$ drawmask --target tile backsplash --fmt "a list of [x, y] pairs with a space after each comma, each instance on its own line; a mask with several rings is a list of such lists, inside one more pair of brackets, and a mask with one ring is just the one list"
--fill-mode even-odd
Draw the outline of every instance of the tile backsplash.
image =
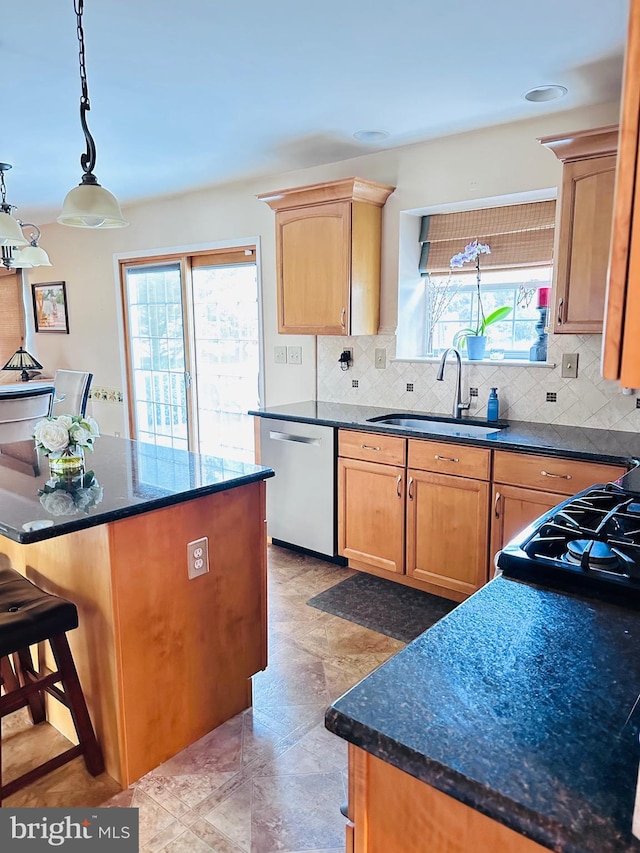
[[[640, 410], [637, 406], [640, 392], [624, 395], [618, 383], [605, 380], [600, 376], [600, 354], [602, 339], [600, 335], [549, 335], [548, 358], [555, 368], [503, 365], [499, 362], [484, 364], [462, 363], [463, 400], [471, 400], [470, 414], [485, 418], [490, 387], [497, 387], [500, 401], [500, 416], [508, 419], [574, 425], [596, 428], [635, 431], [640, 430]], [[318, 400], [451, 414], [455, 384], [455, 359], [447, 364], [444, 382], [436, 381], [437, 363], [395, 362], [395, 335], [352, 336], [351, 338], [318, 336]], [[579, 353], [578, 378], [566, 379], [561, 377], [561, 359], [564, 352]], [[353, 366], [347, 371], [340, 370], [338, 359], [345, 346], [353, 347]], [[375, 349], [386, 349], [386, 369], [375, 368]], [[477, 395], [469, 396], [469, 388], [477, 389]]]

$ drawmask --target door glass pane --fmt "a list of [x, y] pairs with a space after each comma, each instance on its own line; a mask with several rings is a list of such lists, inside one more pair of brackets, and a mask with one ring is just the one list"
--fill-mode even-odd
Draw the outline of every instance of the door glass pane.
[[245, 265], [198, 267], [193, 269], [193, 296], [195, 339], [195, 359], [198, 417], [199, 452], [246, 462], [254, 462], [253, 418], [246, 414], [248, 409], [257, 407], [259, 403], [259, 339], [257, 270], [254, 263]]
[[130, 355], [135, 423], [135, 436], [138, 440], [164, 446], [188, 449], [188, 421], [185, 386], [185, 366], [180, 265], [176, 263], [159, 266], [128, 268], [126, 272], [126, 294], [128, 307]]

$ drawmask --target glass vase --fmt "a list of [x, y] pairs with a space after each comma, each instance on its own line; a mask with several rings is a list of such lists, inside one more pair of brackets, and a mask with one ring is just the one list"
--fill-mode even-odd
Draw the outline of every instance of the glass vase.
[[76, 446], [70, 446], [63, 451], [49, 454], [49, 466], [51, 475], [59, 477], [70, 478], [83, 474], [85, 465], [84, 452], [83, 448]]

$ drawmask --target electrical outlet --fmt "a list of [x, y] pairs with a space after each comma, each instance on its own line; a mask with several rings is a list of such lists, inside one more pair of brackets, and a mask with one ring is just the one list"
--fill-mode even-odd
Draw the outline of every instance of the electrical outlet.
[[578, 372], [578, 359], [579, 357], [577, 353], [566, 353], [562, 355], [561, 378], [577, 378]]
[[376, 348], [375, 351], [374, 359], [375, 369], [386, 369], [386, 348]]
[[289, 364], [300, 365], [302, 364], [302, 346], [289, 346], [287, 349], [287, 359]]
[[209, 572], [208, 541], [208, 537], [204, 537], [197, 540], [187, 543], [188, 567], [188, 576], [190, 580]]
[[274, 362], [277, 364], [287, 364], [287, 346], [274, 346]]

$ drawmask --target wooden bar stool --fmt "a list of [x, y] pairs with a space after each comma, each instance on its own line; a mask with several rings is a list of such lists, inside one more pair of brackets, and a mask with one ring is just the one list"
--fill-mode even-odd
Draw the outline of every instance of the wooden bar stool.
[[[104, 771], [103, 757], [94, 732], [65, 632], [78, 627], [77, 608], [73, 603], [45, 592], [11, 568], [0, 566], [0, 683], [4, 692], [0, 697], [0, 719], [21, 708], [28, 707], [33, 724], [46, 720], [44, 698], [45, 691], [64, 704], [71, 712], [79, 743], [6, 784], [2, 782], [1, 739], [0, 744], [0, 801], [34, 781], [78, 756], [83, 755], [88, 772], [94, 777]], [[54, 673], [43, 666], [35, 670], [29, 646], [44, 641], [49, 642], [57, 668]]]

